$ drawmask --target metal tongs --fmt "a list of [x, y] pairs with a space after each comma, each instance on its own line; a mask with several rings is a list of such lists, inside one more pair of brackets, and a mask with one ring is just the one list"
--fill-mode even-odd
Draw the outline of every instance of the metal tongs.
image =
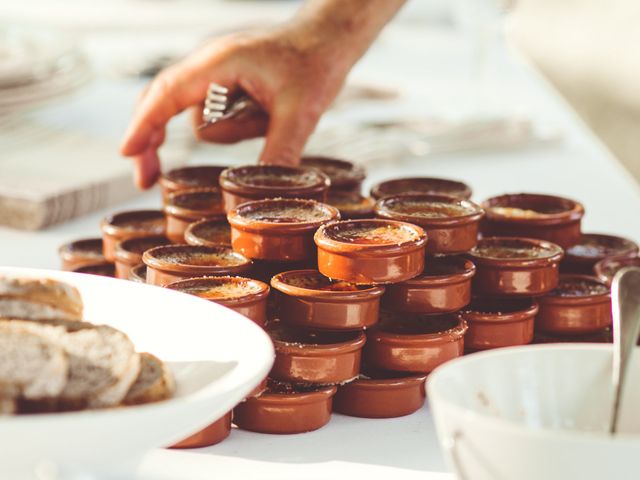
[[203, 123], [198, 126], [199, 130], [221, 121], [234, 118], [235, 119], [246, 117], [261, 110], [259, 104], [248, 95], [242, 92], [233, 96], [229, 94], [229, 89], [216, 83], [211, 83], [208, 87], [203, 109], [202, 114]]
[[629, 361], [636, 346], [640, 332], [640, 267], [627, 267], [619, 271], [613, 278], [611, 290], [613, 326], [613, 373], [612, 377], [613, 399], [609, 430], [613, 436], [617, 431], [621, 397], [624, 391], [627, 375]]

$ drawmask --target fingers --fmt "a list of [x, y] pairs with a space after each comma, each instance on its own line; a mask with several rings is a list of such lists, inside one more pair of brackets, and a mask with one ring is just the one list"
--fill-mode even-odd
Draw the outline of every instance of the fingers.
[[160, 145], [164, 142], [165, 136], [165, 129], [155, 131], [151, 134], [149, 146], [141, 153], [133, 157], [135, 166], [134, 179], [137, 186], [142, 189], [148, 189], [156, 182], [160, 174], [160, 162], [157, 151]]
[[257, 112], [248, 116], [240, 118], [231, 118], [200, 128], [202, 121], [201, 109], [195, 108], [193, 114], [194, 133], [198, 139], [210, 142], [223, 143], [234, 143], [246, 139], [264, 136], [267, 130], [267, 126], [269, 121], [269, 116], [263, 112]]
[[286, 165], [295, 166], [299, 164], [301, 155], [308, 138], [315, 129], [321, 113], [319, 109], [301, 99], [288, 99], [276, 105], [271, 115], [265, 145], [260, 157], [260, 163], [270, 165]]
[[206, 82], [199, 80], [189, 69], [178, 67], [165, 70], [150, 84], [147, 92], [142, 97], [127, 131], [121, 146], [121, 153], [126, 156], [136, 155], [143, 152], [149, 147], [151, 137], [155, 131], [163, 129], [169, 119], [189, 106], [200, 102], [206, 91]]
[[135, 158], [135, 181], [140, 188], [149, 188], [157, 179], [160, 173], [160, 161], [156, 150], [164, 141], [166, 123], [175, 115], [190, 106], [201, 103], [205, 97], [208, 85], [212, 82], [229, 85], [234, 83], [232, 62], [225, 61], [224, 51], [218, 51], [216, 55], [208, 59], [208, 64], [197, 56], [186, 60], [161, 72], [139, 97], [135, 113], [121, 144], [121, 154]]

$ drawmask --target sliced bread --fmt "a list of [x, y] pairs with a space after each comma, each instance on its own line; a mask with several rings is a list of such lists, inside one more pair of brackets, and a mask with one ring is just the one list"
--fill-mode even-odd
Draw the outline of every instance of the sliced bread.
[[20, 278], [8, 276], [0, 276], [0, 317], [32, 319], [46, 318], [44, 319], [58, 318], [70, 320], [82, 320], [83, 304], [79, 291], [74, 287], [66, 283], [50, 279], [42, 279]]
[[141, 368], [138, 376], [135, 382], [131, 387], [124, 399], [123, 403], [127, 405], [135, 405], [142, 404], [164, 400], [169, 398], [175, 393], [175, 383], [173, 375], [166, 365], [159, 359], [151, 354], [146, 352], [141, 354]]
[[130, 339], [122, 332], [112, 327], [104, 325], [95, 325], [88, 322], [55, 319], [46, 320], [42, 319], [30, 322], [35, 325], [52, 326], [63, 329], [64, 333], [57, 341], [67, 355], [69, 364], [69, 372], [66, 384], [59, 396], [58, 408], [65, 410], [74, 410], [86, 408], [99, 408], [115, 406], [121, 403], [140, 371], [140, 357]]
[[61, 394], [61, 404], [67, 408], [106, 407], [118, 405], [122, 400], [137, 377], [140, 367], [140, 360], [132, 342], [124, 333], [106, 325], [93, 325], [82, 322], [67, 323], [68, 333], [61, 344], [69, 357], [69, 376], [67, 384]]
[[66, 335], [64, 328], [19, 321], [1, 321], [0, 326], [0, 386], [0, 397], [6, 400], [22, 397], [32, 400], [56, 397], [63, 391], [66, 385], [69, 367], [67, 356], [58, 341]]

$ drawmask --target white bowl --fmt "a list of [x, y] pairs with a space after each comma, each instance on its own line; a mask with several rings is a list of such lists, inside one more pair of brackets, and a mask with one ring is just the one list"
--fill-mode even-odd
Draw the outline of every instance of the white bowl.
[[640, 456], [640, 355], [634, 354], [626, 390], [623, 397], [619, 428], [620, 434], [612, 438], [607, 432], [612, 398], [610, 383], [612, 358], [611, 345], [581, 344], [559, 344], [508, 348], [474, 354], [449, 362], [435, 370], [428, 378], [427, 390], [440, 442], [451, 465], [462, 480], [484, 480], [605, 480], [638, 478], [638, 460]]
[[140, 406], [68, 413], [0, 417], [0, 478], [33, 478], [34, 469], [52, 465], [63, 469], [95, 472], [106, 466], [121, 465], [133, 461], [148, 449], [170, 445], [195, 432], [219, 418], [245, 397], [268, 373], [274, 358], [272, 343], [263, 330], [246, 318], [228, 309], [206, 300], [172, 290], [121, 280], [89, 275], [39, 270], [0, 268], [0, 274], [56, 278], [74, 285], [80, 290], [85, 304], [85, 318], [90, 321], [114, 326], [129, 335], [138, 350], [151, 352], [169, 364], [175, 375], [177, 388], [175, 397], [167, 401]]

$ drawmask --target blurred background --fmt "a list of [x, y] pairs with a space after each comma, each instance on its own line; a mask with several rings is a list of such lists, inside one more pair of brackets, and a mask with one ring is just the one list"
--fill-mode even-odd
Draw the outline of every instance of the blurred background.
[[[545, 148], [568, 140], [562, 116], [528, 89], [526, 76], [542, 74], [586, 124], [635, 178], [640, 180], [640, 161], [636, 155], [639, 145], [640, 93], [636, 87], [640, 73], [640, 59], [635, 52], [640, 3], [634, 0], [429, 0], [412, 0], [383, 33], [370, 52], [354, 70], [344, 91], [309, 143], [308, 151], [348, 157], [371, 167], [417, 157], [428, 159], [436, 174], [441, 165], [451, 166], [459, 152], [500, 151], [527, 148]], [[131, 166], [117, 155], [117, 145], [131, 114], [136, 95], [158, 70], [182, 57], [206, 39], [234, 31], [268, 26], [290, 18], [300, 1], [182, 0], [111, 0], [105, 3], [87, 0], [6, 0], [0, 4], [0, 152], [0, 224], [35, 230], [129, 199], [137, 194], [131, 182]], [[162, 155], [164, 168], [183, 163], [197, 155], [212, 163], [252, 163], [260, 148], [260, 139], [229, 147], [195, 144], [185, 118], [174, 120]]]

